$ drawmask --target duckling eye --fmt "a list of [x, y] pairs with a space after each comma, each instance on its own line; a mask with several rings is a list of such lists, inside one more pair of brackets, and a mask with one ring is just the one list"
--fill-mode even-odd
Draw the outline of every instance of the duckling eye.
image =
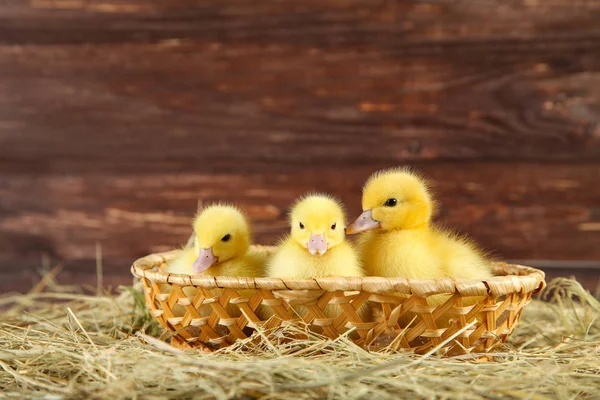
[[336, 229], [336, 224], [335, 222], [332, 226], [331, 224], [331, 229], [334, 230]]
[[299, 225], [300, 229], [304, 229], [305, 227], [303, 223], [301, 222], [299, 222]]
[[231, 236], [230, 234], [226, 234], [221, 240], [222, 242], [226, 242], [230, 240]]
[[383, 204], [388, 207], [393, 207], [397, 205], [397, 199], [393, 198], [390, 198]]

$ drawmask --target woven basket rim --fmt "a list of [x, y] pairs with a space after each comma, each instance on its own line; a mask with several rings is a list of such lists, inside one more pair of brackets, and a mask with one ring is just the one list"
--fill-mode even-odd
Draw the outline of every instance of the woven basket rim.
[[[364, 291], [372, 293], [396, 293], [426, 297], [437, 294], [459, 294], [463, 296], [484, 296], [491, 295], [495, 297], [516, 293], [539, 292], [545, 287], [545, 275], [543, 271], [527, 266], [497, 262], [493, 263], [494, 277], [483, 281], [452, 278], [432, 279], [411, 279], [399, 277], [326, 277], [307, 279], [277, 278], [265, 278], [190, 275], [169, 273], [153, 268], [164, 264], [175, 256], [180, 250], [150, 254], [135, 261], [131, 268], [132, 274], [139, 278], [145, 278], [154, 283], [165, 283], [178, 285], [182, 287], [191, 286], [203, 288], [255, 289], [276, 290], [321, 290], [330, 292], [339, 291]], [[259, 249], [269, 250], [273, 247], [255, 245]]]

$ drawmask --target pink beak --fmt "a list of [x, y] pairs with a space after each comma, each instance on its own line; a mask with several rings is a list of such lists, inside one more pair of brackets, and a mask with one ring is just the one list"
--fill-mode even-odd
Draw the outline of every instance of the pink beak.
[[192, 269], [195, 274], [199, 274], [205, 271], [217, 262], [218, 258], [214, 256], [213, 251], [212, 253], [212, 248], [207, 248], [205, 249], [201, 249], [199, 253], [198, 257], [192, 266]]
[[346, 234], [353, 234], [370, 230], [382, 227], [381, 226], [380, 222], [376, 221], [372, 218], [372, 210], [367, 210], [362, 213], [355, 221], [346, 228]]
[[327, 250], [327, 243], [324, 234], [319, 235], [311, 234], [307, 247], [310, 254], [313, 255], [317, 254], [322, 256]]

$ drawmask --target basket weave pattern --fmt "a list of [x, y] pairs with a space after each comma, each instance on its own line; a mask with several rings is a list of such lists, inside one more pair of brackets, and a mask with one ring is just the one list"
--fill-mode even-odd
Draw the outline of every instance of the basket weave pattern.
[[[195, 276], [164, 273], [162, 269], [178, 251], [148, 255], [136, 261], [131, 269], [134, 276], [139, 277], [144, 288], [146, 303], [153, 317], [165, 328], [173, 333], [172, 344], [214, 350], [250, 336], [252, 328], [261, 327], [268, 329], [303, 320], [313, 329], [333, 339], [354, 327], [351, 337], [357, 345], [373, 350], [406, 348], [419, 353], [427, 352], [455, 335], [442, 349], [445, 354], [456, 354], [488, 352], [507, 339], [520, 319], [523, 308], [530, 302], [532, 294], [545, 288], [544, 273], [534, 268], [497, 262], [494, 266], [495, 277], [484, 282], [452, 279], [423, 280], [399, 278], [365, 277], [329, 277], [309, 279], [289, 279]], [[358, 311], [365, 304], [377, 317], [364, 321]], [[335, 304], [336, 316], [324, 312], [325, 308]], [[437, 301], [426, 301], [433, 295]], [[477, 319], [475, 325], [468, 324]]]

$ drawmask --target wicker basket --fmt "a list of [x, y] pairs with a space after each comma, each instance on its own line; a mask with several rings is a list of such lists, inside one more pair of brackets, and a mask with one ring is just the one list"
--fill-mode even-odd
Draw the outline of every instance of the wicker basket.
[[[148, 255], [136, 261], [131, 269], [134, 276], [139, 277], [144, 288], [147, 306], [156, 320], [173, 334], [171, 343], [180, 347], [198, 347], [209, 351], [229, 345], [236, 340], [249, 337], [253, 328], [260, 325], [267, 329], [303, 320], [313, 329], [333, 339], [351, 328], [355, 328], [351, 337], [359, 346], [371, 350], [404, 348], [423, 353], [441, 345], [439, 353], [448, 355], [488, 352], [507, 339], [520, 319], [523, 308], [530, 302], [532, 295], [545, 287], [545, 276], [542, 271], [525, 266], [496, 263], [494, 269], [495, 277], [486, 281], [469, 281], [446, 278], [435, 280], [371, 277], [329, 277], [310, 279], [287, 279], [195, 276], [172, 274], [161, 272], [167, 261], [177, 255], [177, 251]], [[377, 317], [364, 322], [357, 310], [366, 304]], [[323, 312], [326, 306], [337, 303], [337, 316], [329, 317]], [[445, 294], [441, 305], [435, 306], [429, 304], [427, 298], [434, 295], [439, 300], [441, 294]]]

